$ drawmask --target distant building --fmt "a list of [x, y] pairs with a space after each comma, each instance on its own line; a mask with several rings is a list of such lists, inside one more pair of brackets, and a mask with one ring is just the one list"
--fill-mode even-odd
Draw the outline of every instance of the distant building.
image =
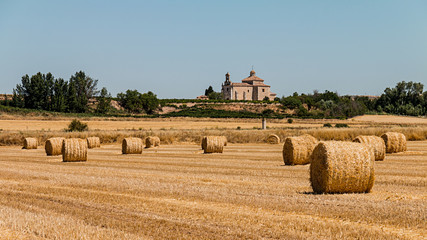
[[234, 83], [230, 81], [230, 75], [227, 71], [225, 82], [222, 85], [222, 89], [221, 91], [223, 95], [224, 99], [229, 100], [263, 100], [266, 96], [270, 100], [274, 100], [276, 94], [270, 92], [270, 86], [265, 84], [264, 85], [264, 80], [255, 75], [255, 71], [253, 69], [247, 78], [243, 79], [241, 83]]

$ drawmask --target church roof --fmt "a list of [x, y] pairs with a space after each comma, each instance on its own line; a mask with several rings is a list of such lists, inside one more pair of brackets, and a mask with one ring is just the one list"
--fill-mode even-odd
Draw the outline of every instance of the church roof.
[[250, 75], [250, 76], [242, 80], [242, 82], [248, 82], [257, 81], [261, 81], [263, 82], [264, 80], [260, 78], [255, 75], [257, 73], [253, 70], [251, 70]]
[[263, 83], [258, 84], [254, 85], [246, 83], [231, 83], [230, 85], [233, 87], [270, 87], [270, 86]]
[[234, 87], [252, 87], [253, 85], [246, 83], [231, 83], [231, 86]]
[[265, 81], [257, 76], [253, 75], [254, 76], [250, 76], [242, 80], [242, 82], [253, 81], [263, 81], [261, 82]]

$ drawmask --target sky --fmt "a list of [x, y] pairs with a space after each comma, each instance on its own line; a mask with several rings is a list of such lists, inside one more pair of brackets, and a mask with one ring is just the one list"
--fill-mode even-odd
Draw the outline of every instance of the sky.
[[427, 84], [427, 1], [363, 0], [354, 1], [266, 0], [167, 1], [163, 0], [148, 1], [66, 0], [0, 0], [0, 93], [11, 93], [23, 75], [50, 72], [57, 78], [69, 79], [74, 73], [81, 70], [91, 77], [99, 80], [98, 88], [106, 87], [113, 96], [128, 89], [135, 89], [141, 92], [153, 91], [160, 98], [194, 98], [203, 94], [210, 84], [218, 92], [225, 79], [225, 73], [230, 72], [232, 82], [239, 82], [248, 75], [253, 66], [258, 76], [264, 80], [278, 96], [287, 96], [293, 93], [312, 93], [314, 89], [322, 92], [326, 90], [335, 91], [342, 95], [379, 95], [388, 87], [394, 87], [399, 81], [412, 81]]

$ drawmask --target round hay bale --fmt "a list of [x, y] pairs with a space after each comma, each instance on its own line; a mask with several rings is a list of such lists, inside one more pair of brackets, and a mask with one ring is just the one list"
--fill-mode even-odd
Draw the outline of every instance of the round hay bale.
[[269, 135], [266, 139], [266, 142], [272, 144], [279, 144], [280, 142], [280, 138], [279, 136], [275, 134], [273, 134]]
[[369, 192], [373, 186], [375, 177], [374, 172], [374, 162], [375, 160], [373, 151], [363, 144], [351, 142], [328, 141], [326, 142], [320, 142], [315, 148], [311, 156], [310, 177], [311, 185], [315, 193], [360, 193]]
[[386, 153], [392, 153], [403, 152], [407, 150], [407, 147], [406, 138], [404, 134], [396, 132], [386, 132], [388, 133], [384, 133], [381, 137], [384, 141], [385, 143]]
[[123, 139], [122, 144], [122, 153], [125, 154], [141, 154], [143, 149], [143, 140], [140, 138], [128, 137], [130, 138], [127, 138]]
[[62, 153], [62, 145], [65, 138], [61, 137], [56, 137], [54, 138], [49, 138], [45, 143], [45, 151], [48, 156], [52, 156], [61, 155]]
[[100, 146], [100, 138], [98, 137], [88, 137], [87, 139], [88, 147], [89, 149], [94, 148], [99, 148]]
[[62, 149], [63, 162], [88, 161], [87, 160], [87, 152], [88, 148], [86, 139], [73, 138], [69, 139], [65, 139], [63, 140]]
[[23, 144], [23, 148], [26, 149], [37, 149], [38, 143], [37, 139], [35, 138], [25, 138]]
[[223, 152], [224, 142], [224, 138], [221, 136], [204, 136], [202, 140], [202, 148], [204, 151], [204, 153], [221, 153]]
[[358, 136], [352, 141], [355, 142], [361, 143], [366, 145], [374, 151], [375, 159], [376, 161], [380, 161], [384, 160], [385, 156], [385, 145], [384, 141], [381, 137], [375, 136]]
[[220, 136], [222, 139], [225, 147], [226, 145], [227, 147], [228, 141], [226, 136]]
[[318, 143], [317, 139], [310, 135], [306, 134], [301, 136], [295, 137], [290, 137], [286, 138], [283, 148], [283, 158], [285, 165], [302, 165], [310, 163], [310, 157], [314, 149]]
[[145, 142], [146, 148], [156, 147], [160, 146], [160, 138], [156, 136], [149, 136], [145, 138]]

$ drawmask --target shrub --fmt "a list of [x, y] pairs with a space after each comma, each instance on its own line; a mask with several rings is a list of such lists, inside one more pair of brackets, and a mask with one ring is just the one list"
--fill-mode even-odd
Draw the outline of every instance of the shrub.
[[329, 123], [326, 123], [322, 126], [325, 127], [331, 128], [333, 126]]
[[241, 130], [241, 127], [239, 126], [235, 129], [240, 130]]
[[88, 125], [79, 121], [80, 120], [74, 119], [68, 126], [68, 127], [67, 131], [70, 132], [76, 131], [80, 132], [87, 131], [88, 129]]
[[342, 123], [337, 123], [336, 125], [335, 123], [335, 128], [348, 128], [349, 127], [348, 124]]
[[287, 122], [290, 124], [294, 123], [293, 122], [293, 120], [294, 119], [291, 118], [287, 119]]

